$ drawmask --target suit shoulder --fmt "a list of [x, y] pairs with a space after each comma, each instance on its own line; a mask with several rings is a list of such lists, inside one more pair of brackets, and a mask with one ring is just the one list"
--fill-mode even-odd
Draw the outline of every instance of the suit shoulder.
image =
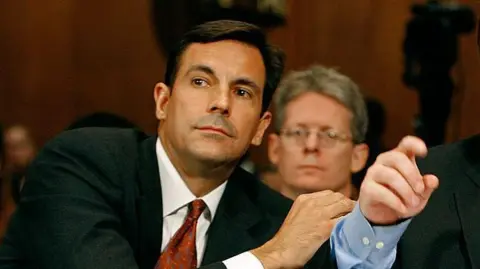
[[94, 152], [105, 150], [106, 148], [113, 149], [117, 148], [120, 149], [133, 145], [146, 138], [145, 134], [135, 129], [109, 128], [93, 127], [91, 128], [82, 128], [63, 132], [54, 138], [46, 144], [46, 148], [55, 147], [67, 148], [73, 150], [91, 150]]
[[70, 169], [74, 171], [78, 170], [87, 171], [91, 174], [96, 174], [100, 178], [104, 178], [112, 183], [116, 185], [115, 180], [119, 180], [118, 174], [122, 174], [122, 169], [125, 170], [132, 164], [138, 151], [138, 146], [142, 140], [146, 139], [146, 135], [138, 131], [131, 129], [101, 128], [82, 128], [64, 132], [55, 137], [44, 146], [32, 164], [35, 168], [48, 166], [53, 168], [60, 166]]
[[272, 189], [265, 184], [259, 179], [250, 173], [240, 168], [236, 171], [240, 176], [247, 193], [249, 193], [250, 198], [261, 210], [270, 215], [274, 217], [278, 217], [282, 218], [282, 219], [286, 217], [293, 203], [293, 201], [285, 197], [276, 191]]
[[[480, 163], [480, 135], [476, 135], [456, 142], [431, 148], [426, 158], [418, 160], [418, 165], [423, 174], [429, 173], [442, 175], [444, 174], [459, 173], [472, 165], [476, 165]], [[450, 178], [449, 176], [444, 178]]]

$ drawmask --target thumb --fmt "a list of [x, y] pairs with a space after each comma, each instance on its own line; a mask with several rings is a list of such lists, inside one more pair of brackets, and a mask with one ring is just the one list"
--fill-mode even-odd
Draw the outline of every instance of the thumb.
[[438, 188], [439, 184], [439, 179], [434, 175], [429, 174], [422, 177], [426, 188], [425, 189], [424, 193], [422, 194], [422, 198], [425, 199], [429, 199], [432, 193]]

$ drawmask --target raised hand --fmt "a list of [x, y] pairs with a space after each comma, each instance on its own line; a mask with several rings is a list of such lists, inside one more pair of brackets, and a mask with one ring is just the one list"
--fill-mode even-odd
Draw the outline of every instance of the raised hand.
[[434, 190], [438, 187], [439, 181], [437, 177], [433, 175], [421, 175], [415, 161], [415, 157], [424, 157], [427, 153], [427, 148], [424, 142], [416, 137], [409, 136], [404, 138], [394, 150], [379, 155], [375, 163], [370, 167], [362, 184], [360, 191], [359, 200], [360, 208], [363, 214], [368, 220], [374, 224], [385, 225], [396, 223], [400, 220], [412, 217], [421, 212], [424, 208]]

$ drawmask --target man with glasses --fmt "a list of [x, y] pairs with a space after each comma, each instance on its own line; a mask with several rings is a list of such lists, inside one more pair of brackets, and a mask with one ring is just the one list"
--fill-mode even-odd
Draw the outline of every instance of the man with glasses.
[[[428, 178], [420, 191], [409, 186], [410, 180], [391, 176], [391, 171], [380, 166], [388, 166], [389, 162], [377, 163], [374, 169], [370, 169], [357, 195], [351, 180], [352, 173], [359, 171], [364, 167], [368, 156], [368, 146], [364, 143], [368, 120], [366, 106], [359, 88], [351, 79], [335, 70], [319, 66], [314, 66], [306, 70], [291, 73], [281, 83], [274, 98], [274, 123], [275, 133], [269, 136], [269, 159], [277, 166], [280, 176], [281, 186], [279, 190], [284, 196], [297, 201], [306, 195], [335, 193], [339, 193], [358, 201], [352, 212], [338, 222], [332, 231], [330, 246], [343, 246], [344, 248], [332, 247], [339, 268], [391, 268], [397, 255], [396, 246], [409, 223], [411, 218], [423, 210], [430, 196], [439, 183], [433, 178]], [[420, 154], [425, 152], [426, 148], [416, 144], [416, 139], [406, 138], [396, 149], [397, 154]], [[328, 212], [328, 203], [316, 206], [316, 212]], [[419, 172], [411, 171], [410, 176], [420, 178]], [[398, 201], [408, 199], [404, 205]]]
[[352, 80], [336, 71], [322, 66], [314, 66], [309, 69], [290, 73], [281, 83], [274, 98], [274, 123], [275, 132], [269, 136], [269, 147], [268, 152], [270, 161], [277, 166], [281, 181], [279, 190], [284, 196], [294, 199], [301, 194], [327, 190], [339, 192], [348, 197], [356, 200], [357, 192], [352, 184], [351, 175], [364, 168], [368, 155], [368, 147], [364, 142], [368, 121], [366, 106], [361, 93], [356, 84]]

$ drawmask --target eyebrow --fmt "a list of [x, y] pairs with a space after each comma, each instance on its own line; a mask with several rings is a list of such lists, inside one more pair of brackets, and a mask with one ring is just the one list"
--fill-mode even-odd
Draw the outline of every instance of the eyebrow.
[[[210, 67], [206, 65], [198, 64], [199, 65], [194, 65], [189, 68], [186, 73], [186, 75], [197, 71], [205, 73], [214, 77], [216, 77], [215, 71]], [[235, 85], [236, 84], [245, 85], [251, 87], [254, 91], [259, 92], [260, 92], [261, 88], [259, 85], [250, 79], [243, 77], [242, 77], [235, 79], [231, 84]]]
[[238, 78], [233, 81], [233, 84], [237, 84], [249, 86], [249, 87], [253, 88], [254, 91], [259, 92], [261, 88], [253, 81], [247, 78]]
[[298, 123], [294, 125], [296, 126], [294, 127], [306, 128], [308, 129], [313, 127], [314, 128], [321, 129], [319, 130], [324, 131], [331, 130], [337, 131], [339, 130], [329, 125], [317, 124], [299, 123]]
[[215, 73], [213, 69], [208, 66], [204, 65], [194, 65], [190, 67], [186, 73], [187, 75], [192, 72], [198, 71], [206, 73], [209, 75], [215, 76]]

